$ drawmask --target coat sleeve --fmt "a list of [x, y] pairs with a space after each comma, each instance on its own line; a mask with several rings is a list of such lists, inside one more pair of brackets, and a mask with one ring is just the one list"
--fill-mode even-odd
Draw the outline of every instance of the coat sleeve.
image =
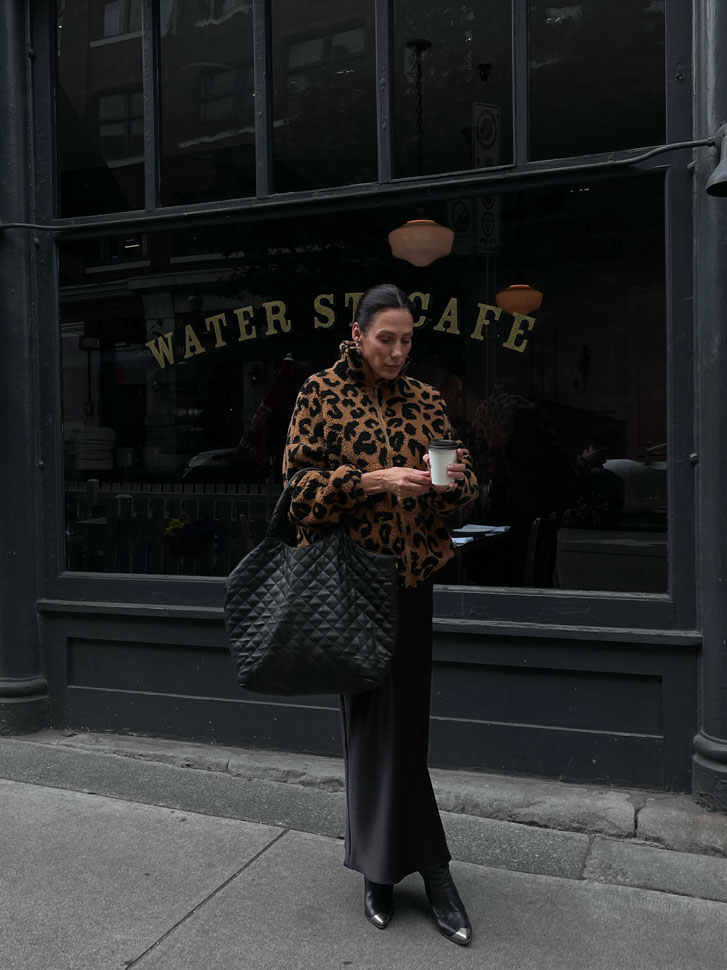
[[298, 525], [310, 528], [325, 528], [338, 525], [346, 520], [368, 497], [361, 484], [361, 471], [352, 465], [340, 463], [340, 459], [329, 447], [325, 421], [325, 411], [318, 383], [314, 375], [305, 382], [298, 395], [288, 431], [283, 462], [283, 478], [286, 483], [297, 470], [308, 468], [312, 470], [298, 477], [293, 485], [290, 513], [291, 520]]
[[434, 419], [434, 429], [437, 437], [457, 440], [457, 447], [462, 448], [464, 453], [462, 460], [466, 467], [464, 478], [456, 481], [454, 487], [444, 491], [430, 491], [424, 498], [430, 507], [442, 515], [446, 515], [471, 503], [478, 497], [479, 488], [473, 465], [472, 456], [463, 443], [455, 437], [443, 399], [437, 394], [437, 413]]

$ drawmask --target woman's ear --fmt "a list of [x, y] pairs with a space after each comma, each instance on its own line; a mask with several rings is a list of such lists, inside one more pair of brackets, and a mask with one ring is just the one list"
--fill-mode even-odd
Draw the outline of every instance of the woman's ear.
[[362, 333], [357, 322], [354, 322], [352, 329], [352, 339], [357, 342], [361, 339]]

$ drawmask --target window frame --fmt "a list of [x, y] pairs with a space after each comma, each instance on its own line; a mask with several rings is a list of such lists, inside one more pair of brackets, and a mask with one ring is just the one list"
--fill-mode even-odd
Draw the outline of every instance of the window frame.
[[[492, 589], [444, 586], [436, 588], [436, 622], [457, 629], [486, 629], [495, 623], [501, 632], [542, 633], [575, 630], [606, 638], [613, 630], [691, 630], [695, 628], [696, 592], [693, 460], [695, 435], [692, 320], [693, 266], [684, 253], [684, 239], [692, 239], [691, 154], [678, 147], [632, 162], [651, 147], [541, 162], [528, 161], [528, 83], [527, 26], [528, 0], [513, 0], [513, 163], [493, 169], [400, 179], [392, 179], [390, 60], [391, 53], [390, 0], [375, 0], [379, 179], [375, 183], [275, 196], [271, 178], [271, 70], [270, 0], [254, 0], [255, 102], [267, 108], [256, 113], [257, 191], [254, 197], [185, 206], [159, 206], [159, 5], [153, 0], [142, 0], [146, 174], [146, 210], [75, 218], [57, 218], [53, 144], [53, 57], [37, 57], [34, 71], [36, 176], [36, 218], [53, 227], [58, 238], [144, 232], [179, 224], [188, 229], [237, 216], [251, 222], [273, 213], [365, 208], [373, 199], [412, 203], [452, 198], [475, 189], [506, 192], [593, 178], [628, 177], [628, 173], [662, 172], [665, 177], [668, 472], [669, 505], [668, 554], [669, 589], [663, 594]], [[40, 339], [43, 409], [49, 415], [40, 432], [47, 459], [42, 501], [44, 521], [59, 524], [45, 533], [44, 581], [45, 599], [76, 602], [149, 604], [148, 609], [194, 610], [195, 615], [217, 615], [222, 602], [222, 580], [215, 578], [65, 572], [62, 444], [59, 440], [61, 389], [58, 283], [54, 238], [44, 235], [39, 246], [39, 317], [44, 331]], [[666, 0], [666, 145], [687, 141], [692, 137], [692, 12], [687, 0]], [[49, 56], [55, 44], [55, 3], [43, 0], [33, 6], [33, 36], [45, 39]]]

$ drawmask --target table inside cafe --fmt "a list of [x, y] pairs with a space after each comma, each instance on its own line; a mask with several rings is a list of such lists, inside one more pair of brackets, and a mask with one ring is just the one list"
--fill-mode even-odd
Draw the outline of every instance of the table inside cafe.
[[435, 583], [461, 585], [468, 583], [468, 576], [467, 565], [471, 557], [475, 557], [488, 553], [490, 549], [495, 549], [504, 536], [509, 530], [509, 526], [500, 526], [472, 523], [450, 530], [455, 553], [454, 559], [435, 575]]

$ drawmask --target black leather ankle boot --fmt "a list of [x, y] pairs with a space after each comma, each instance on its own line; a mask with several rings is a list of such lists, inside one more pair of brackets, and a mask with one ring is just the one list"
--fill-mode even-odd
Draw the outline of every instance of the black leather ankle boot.
[[367, 919], [380, 929], [385, 929], [393, 917], [395, 908], [394, 899], [394, 887], [390, 884], [381, 884], [373, 882], [365, 878], [364, 909]]
[[472, 938], [472, 928], [467, 912], [455, 885], [448, 864], [421, 870], [427, 896], [440, 933], [450, 940], [460, 945], [468, 945]]

